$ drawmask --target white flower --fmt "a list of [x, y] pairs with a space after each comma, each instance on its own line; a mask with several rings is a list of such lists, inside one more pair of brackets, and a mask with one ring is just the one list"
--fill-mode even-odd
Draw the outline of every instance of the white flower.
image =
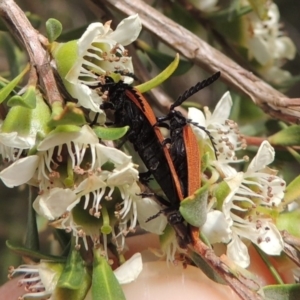
[[19, 280], [19, 285], [25, 285], [26, 290], [26, 294], [23, 295], [24, 299], [30, 298], [31, 299], [47, 299], [52, 294], [56, 287], [58, 281], [63, 269], [64, 265], [60, 263], [42, 261], [38, 264], [34, 265], [22, 265], [15, 269], [10, 269], [10, 277], [13, 277], [15, 275], [24, 274], [25, 276]]
[[49, 220], [54, 220], [59, 217], [63, 215], [67, 210], [68, 206], [76, 200], [76, 194], [72, 190], [68, 189], [58, 188], [56, 187], [46, 192], [36, 198], [33, 204], [34, 208], [39, 215], [43, 216]]
[[262, 65], [267, 65], [271, 60], [294, 59], [296, 52], [296, 48], [291, 39], [284, 35], [280, 30], [280, 26], [279, 19], [280, 17], [278, 8], [276, 4], [272, 3], [268, 9], [268, 19], [263, 21], [253, 12], [247, 15], [248, 25], [250, 28], [247, 29], [248, 35], [248, 39], [249, 55], [253, 55], [258, 62]]
[[[246, 39], [245, 46], [248, 50], [248, 54], [250, 61], [253, 57], [262, 66], [257, 69], [261, 75], [270, 81], [279, 84], [290, 78], [291, 74], [287, 71], [284, 71], [280, 69], [286, 60], [293, 60], [296, 54], [296, 47], [290, 38], [286, 36], [284, 32], [280, 28], [281, 28], [279, 11], [277, 6], [274, 2], [267, 6], [268, 12], [268, 17], [262, 21], [256, 13], [252, 12], [244, 16], [245, 23], [244, 30]], [[276, 71], [276, 75], [272, 75], [274, 71]]]
[[[217, 160], [215, 160], [213, 154], [212, 161], [212, 165], [216, 167], [221, 172], [226, 176], [227, 176], [237, 173], [234, 169], [227, 164], [232, 163], [240, 162], [236, 156], [236, 150], [244, 149], [246, 145], [244, 140], [240, 134], [236, 123], [228, 119], [232, 105], [232, 100], [229, 92], [226, 92], [217, 104], [213, 113], [212, 114], [206, 106], [204, 110], [205, 115], [199, 110], [195, 108], [189, 108], [188, 114], [188, 118], [194, 122], [207, 129], [211, 135], [217, 151]], [[205, 140], [209, 145], [211, 149], [213, 149], [209, 138], [205, 132], [196, 126], [192, 125], [192, 128], [198, 140], [202, 141]]]
[[[130, 157], [118, 149], [107, 147], [99, 143], [98, 138], [89, 126], [85, 125], [79, 131], [69, 132], [51, 132], [38, 146], [39, 153], [31, 158], [35, 163], [26, 174], [26, 178], [22, 177], [24, 182], [28, 181], [35, 172], [40, 185], [40, 194], [35, 200], [33, 205], [37, 213], [52, 221], [57, 220], [52, 224], [58, 228], [73, 232], [78, 244], [78, 238], [82, 238], [87, 249], [86, 236], [91, 236], [93, 240], [98, 241], [101, 224], [91, 218], [91, 225], [73, 219], [73, 209], [82, 201], [84, 211], [89, 208], [88, 213], [92, 218], [100, 218], [104, 207], [111, 198], [115, 188], [119, 189], [123, 201], [119, 205], [115, 213], [118, 219], [119, 229], [117, 233], [113, 232], [115, 238], [121, 237], [122, 241], [118, 247], [123, 249], [125, 243], [124, 238], [127, 233], [135, 229], [137, 222], [137, 210], [136, 203], [139, 198], [140, 190], [136, 183], [138, 179], [138, 172]], [[64, 187], [66, 172], [73, 178], [68, 188]], [[63, 163], [60, 168], [60, 161], [62, 161], [62, 150], [65, 156], [69, 155], [68, 164]], [[11, 175], [19, 170], [16, 162], [12, 167]], [[109, 162], [111, 170], [103, 170], [103, 165]], [[29, 156], [23, 160], [28, 163]], [[7, 178], [6, 183], [12, 184]], [[10, 181], [15, 182], [12, 177]], [[54, 158], [57, 162], [53, 163]], [[104, 239], [104, 248], [106, 244]]]
[[243, 183], [246, 185], [256, 185], [256, 192], [259, 196], [255, 195], [255, 197], [258, 197], [260, 204], [266, 206], [278, 206], [281, 202], [284, 197], [284, 192], [286, 185], [285, 181], [281, 178], [277, 176], [275, 171], [271, 169], [267, 168], [267, 166], [274, 161], [275, 152], [272, 146], [265, 140], [261, 145], [257, 153], [257, 154], [249, 165], [246, 172], [244, 174], [244, 178]]
[[[99, 107], [102, 102], [102, 98], [95, 89], [99, 83], [99, 76], [104, 75], [108, 75], [113, 72], [120, 71], [132, 73], [133, 69], [131, 58], [127, 54], [127, 50], [123, 47], [135, 41], [141, 30], [141, 22], [138, 15], [132, 15], [122, 21], [114, 32], [110, 27], [111, 22], [107, 22], [103, 25], [102, 23], [95, 23], [91, 24], [83, 35], [78, 41], [78, 58], [75, 63], [66, 76], [66, 80], [70, 83], [66, 86], [69, 92], [74, 98], [78, 99], [78, 104], [95, 112], [101, 112]], [[131, 83], [133, 79], [125, 75], [123, 80], [127, 83]]]
[[232, 232], [223, 212], [217, 210], [213, 210], [209, 212], [208, 211], [207, 218], [205, 224], [201, 227], [201, 231], [209, 241], [212, 244], [221, 242], [223, 243], [227, 243], [230, 241]]
[[28, 182], [34, 175], [39, 165], [40, 160], [38, 155], [33, 155], [23, 158], [19, 159], [9, 166], [0, 172], [0, 177], [3, 182], [6, 186], [11, 188], [17, 186], [21, 185]]
[[1, 154], [3, 160], [12, 161], [14, 161], [18, 159], [24, 149], [29, 149], [34, 145], [35, 139], [31, 137], [25, 137], [21, 136], [16, 132], [12, 132], [8, 133], [0, 132], [0, 156]]
[[283, 249], [283, 241], [279, 231], [274, 224], [270, 216], [266, 214], [266, 210], [259, 208], [274, 206], [278, 206], [281, 202], [284, 196], [285, 182], [276, 175], [274, 171], [265, 166], [274, 161], [274, 150], [266, 140], [260, 147], [257, 154], [249, 165], [245, 173], [241, 172], [237, 173], [229, 178], [225, 179], [231, 191], [226, 197], [223, 203], [222, 212], [213, 211], [208, 213], [208, 218], [202, 229], [204, 233], [212, 243], [221, 242], [225, 243], [231, 240], [227, 247], [227, 256], [243, 268], [249, 266], [250, 260], [247, 247], [243, 241], [246, 238], [254, 243], [263, 251], [269, 255], [279, 255]]
[[[22, 274], [25, 276], [18, 281], [19, 285], [24, 285], [24, 289], [26, 289], [26, 293], [22, 297], [25, 299], [56, 299], [56, 292], [58, 281], [62, 272], [65, 267], [63, 263], [59, 263], [47, 261], [42, 261], [35, 265], [22, 265], [15, 269], [10, 269], [10, 277]], [[142, 258], [140, 253], [135, 253], [133, 256], [120, 266], [114, 270], [114, 274], [120, 284], [127, 284], [133, 281], [138, 277], [142, 270], [143, 266]], [[85, 298], [86, 299], [90, 299], [90, 289]], [[87, 288], [87, 284], [83, 283], [83, 288]], [[89, 275], [87, 279], [83, 280], [90, 280]]]
[[0, 154], [3, 160], [7, 160], [9, 162], [15, 161], [19, 158], [23, 151], [29, 149], [34, 146], [35, 140], [35, 133], [29, 134], [20, 134], [20, 133], [16, 131], [8, 132], [3, 132], [3, 123], [0, 123]]
[[[102, 208], [106, 205], [105, 201], [111, 200], [114, 189], [119, 189], [123, 201], [119, 205], [116, 214], [119, 219], [119, 230], [114, 237], [122, 236], [121, 248], [124, 248], [124, 236], [136, 227], [137, 221], [137, 207], [136, 203], [140, 198], [140, 189], [136, 183], [138, 179], [138, 172], [130, 157], [118, 149], [107, 147], [99, 143], [98, 138], [90, 127], [86, 125], [81, 128], [77, 127], [62, 127], [51, 132], [37, 147], [38, 154], [19, 159], [0, 173], [0, 177], [7, 186], [11, 187], [26, 183], [30, 183], [40, 186], [40, 194], [35, 200], [33, 205], [37, 213], [52, 221], [61, 218], [59, 228], [72, 231], [77, 240], [82, 237], [85, 242], [85, 236], [89, 235], [97, 239], [99, 238], [99, 226], [95, 229], [90, 226], [84, 227], [73, 220], [72, 211], [79, 202], [83, 200], [83, 209], [89, 208], [88, 213], [93, 217], [100, 218]], [[105, 163], [110, 163], [110, 170], [102, 170]]]
[[137, 210], [137, 214], [140, 227], [149, 232], [151, 232], [159, 235], [163, 234], [165, 228], [168, 223], [166, 217], [163, 213], [154, 219], [150, 221], [147, 221], [149, 218], [157, 214], [162, 209], [161, 206], [156, 201], [149, 197], [138, 197], [140, 198], [136, 200]]
[[135, 253], [132, 257], [114, 271], [114, 274], [120, 284], [127, 284], [135, 280], [138, 276], [142, 270], [143, 265], [142, 264], [142, 258], [140, 253]]

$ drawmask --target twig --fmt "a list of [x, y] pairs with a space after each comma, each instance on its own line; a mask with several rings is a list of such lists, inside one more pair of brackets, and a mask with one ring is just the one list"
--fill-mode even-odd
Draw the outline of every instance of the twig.
[[112, 0], [90, 0], [99, 5], [108, 5], [127, 15], [138, 13], [142, 20], [143, 27], [149, 31], [155, 36], [194, 63], [202, 67], [209, 72], [221, 71], [223, 80], [229, 85], [250, 97], [254, 103], [260, 107], [271, 116], [289, 122], [296, 123], [300, 123], [300, 98], [291, 99], [276, 90], [256, 76], [242, 67], [186, 29], [169, 19], [153, 8], [141, 0], [124, 0], [120, 1]]
[[46, 100], [48, 101], [51, 106], [55, 101], [64, 102], [57, 88], [56, 82], [49, 62], [50, 58], [40, 41], [46, 42], [46, 38], [39, 34], [32, 26], [24, 13], [13, 0], [0, 0], [0, 15], [8, 28], [12, 33], [24, 46], [29, 56], [30, 63], [32, 68], [36, 68], [36, 74], [34, 75], [34, 71], [30, 72], [32, 76], [37, 76], [40, 84], [44, 91]]
[[247, 300], [263, 300], [262, 296], [258, 292], [260, 287], [258, 283], [251, 279], [244, 277], [240, 272], [238, 276], [230, 271], [230, 267], [227, 265], [227, 261], [225, 255], [223, 259], [219, 258], [214, 252], [214, 251], [202, 242], [199, 238], [199, 229], [195, 227], [191, 227], [191, 232], [192, 242], [194, 250], [214, 269], [231, 287], [242, 299]]

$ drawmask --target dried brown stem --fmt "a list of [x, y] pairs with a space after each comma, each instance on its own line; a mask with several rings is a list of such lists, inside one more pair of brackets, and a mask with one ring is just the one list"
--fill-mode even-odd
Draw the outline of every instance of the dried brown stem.
[[191, 232], [192, 242], [194, 250], [214, 269], [231, 287], [242, 299], [247, 300], [263, 300], [262, 296], [255, 291], [259, 290], [259, 286], [256, 282], [251, 279], [245, 278], [242, 274], [236, 275], [231, 272], [226, 262], [226, 258], [222, 259], [217, 256], [214, 251], [202, 242], [199, 238], [199, 229], [195, 227], [191, 227]]
[[141, 0], [125, 0], [121, 1], [113, 0], [92, 0], [95, 4], [102, 5], [108, 5], [127, 15], [138, 13], [141, 18], [144, 28], [151, 32], [155, 36], [191, 61], [209, 72], [221, 71], [223, 81], [234, 88], [250, 97], [254, 103], [260, 107], [271, 116], [289, 122], [296, 123], [300, 123], [300, 98], [290, 99], [245, 69], [186, 29], [169, 19], [153, 8]]
[[24, 46], [29, 56], [30, 63], [32, 67], [36, 68], [37, 76], [41, 86], [44, 91], [46, 100], [51, 104], [56, 101], [62, 102], [63, 100], [57, 88], [56, 82], [49, 62], [50, 57], [47, 52], [43, 47], [40, 40], [46, 41], [45, 37], [41, 36], [32, 26], [24, 13], [13, 0], [0, 0], [0, 15], [13, 36], [17, 37]]

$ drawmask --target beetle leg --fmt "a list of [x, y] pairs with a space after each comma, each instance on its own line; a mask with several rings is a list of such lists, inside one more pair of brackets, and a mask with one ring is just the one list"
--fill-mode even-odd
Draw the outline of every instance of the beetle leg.
[[93, 121], [88, 125], [91, 127], [95, 125], [97, 121], [99, 114], [100, 113], [96, 113], [94, 118]]
[[107, 102], [103, 102], [100, 106], [100, 108], [104, 110], [106, 109], [110, 109], [114, 110], [115, 108], [112, 102], [106, 101]]
[[139, 178], [141, 183], [146, 184], [148, 184], [151, 179], [152, 181], [152, 178], [150, 178], [152, 174], [151, 173], [149, 170], [146, 172], [139, 173]]
[[211, 142], [212, 146], [213, 147], [216, 159], [217, 159], [217, 155], [216, 142], [215, 144], [214, 139], [211, 134], [209, 130], [208, 130], [204, 127], [199, 125], [199, 124], [195, 122], [191, 122], [190, 120], [187, 120], [189, 123], [197, 127], [205, 132], [209, 138]]
[[164, 147], [168, 145], [166, 144], [171, 144], [171, 138], [165, 138], [163, 142], [162, 143], [163, 148]]

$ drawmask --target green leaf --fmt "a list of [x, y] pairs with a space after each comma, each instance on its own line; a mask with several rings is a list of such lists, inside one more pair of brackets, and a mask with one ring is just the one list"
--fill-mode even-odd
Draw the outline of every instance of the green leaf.
[[16, 77], [11, 81], [3, 88], [0, 91], [0, 103], [2, 103], [9, 95], [12, 92], [19, 82], [27, 72], [29, 69], [29, 65], [27, 65], [25, 69]]
[[103, 140], [115, 140], [119, 139], [125, 135], [129, 129], [131, 127], [127, 126], [126, 126], [118, 128], [110, 128], [99, 126], [95, 127], [94, 126], [93, 130], [97, 136], [98, 137]]
[[72, 246], [66, 263], [63, 271], [59, 279], [58, 283], [58, 287], [71, 289], [73, 290], [81, 288], [81, 285], [85, 275], [85, 272], [84, 261], [83, 261], [79, 251], [74, 248], [76, 247]]
[[67, 259], [61, 256], [56, 256], [44, 254], [39, 252], [40, 251], [35, 251], [27, 248], [20, 245], [13, 244], [12, 242], [8, 241], [6, 241], [6, 246], [15, 253], [21, 256], [25, 256], [30, 257], [34, 259], [40, 259], [58, 262], [64, 263], [66, 260]]
[[56, 42], [52, 43], [50, 51], [56, 62], [57, 68], [57, 70], [65, 86], [72, 86], [72, 84], [66, 80], [65, 81], [65, 77], [76, 62], [78, 58], [78, 45], [76, 40], [75, 40], [64, 43], [58, 43]]
[[205, 223], [207, 214], [207, 208], [206, 210], [207, 204], [208, 190], [208, 186], [206, 185], [199, 189], [192, 195], [186, 198], [182, 201], [181, 201], [179, 210], [184, 219], [191, 225], [196, 227], [200, 227]]
[[[137, 39], [136, 43], [140, 49], [144, 51], [160, 70], [163, 70], [169, 66], [172, 62], [174, 60], [173, 56], [163, 53], [151, 47], [150, 45], [143, 41]], [[176, 69], [173, 74], [173, 76], [176, 76], [185, 74], [193, 65], [194, 64], [190, 62], [185, 60], [180, 60]]]
[[11, 107], [16, 106], [20, 106], [25, 107], [30, 109], [34, 109], [36, 106], [36, 90], [35, 86], [29, 86], [25, 93], [22, 96], [16, 95], [12, 97], [8, 100], [7, 105]]
[[46, 21], [46, 30], [48, 39], [50, 43], [51, 43], [57, 39], [60, 35], [62, 31], [62, 24], [57, 20], [53, 18], [51, 18]]
[[36, 216], [36, 212], [33, 207], [33, 203], [35, 199], [34, 187], [30, 186], [29, 187], [28, 207], [27, 220], [26, 236], [24, 246], [32, 250], [37, 251], [39, 250], [39, 235]]
[[204, 259], [198, 254], [194, 252], [192, 252], [191, 257], [191, 259], [197, 267], [198, 267], [203, 271], [206, 276], [215, 282], [223, 284], [227, 284], [225, 282], [216, 271], [212, 269]]
[[276, 219], [276, 225], [279, 230], [286, 230], [291, 234], [298, 237], [299, 239], [300, 235], [300, 226], [299, 222], [300, 218], [300, 210], [298, 209], [293, 211], [288, 212], [284, 212], [280, 214], [279, 215]]
[[90, 286], [90, 284], [91, 280], [87, 280], [83, 282], [82, 281], [82, 285], [80, 289], [74, 290], [69, 289], [65, 288], [62, 288], [56, 287], [51, 296], [51, 299], [60, 300], [64, 300], [68, 299], [73, 300], [80, 300], [91, 299], [87, 296]]
[[58, 103], [58, 108], [57, 106], [54, 110], [53, 108], [51, 119], [48, 123], [48, 126], [53, 127], [59, 126], [62, 125], [76, 125], [80, 126], [81, 125], [86, 124], [85, 116], [84, 115], [83, 111], [79, 108], [77, 107], [75, 103], [68, 102], [64, 108], [59, 107], [61, 103]]
[[91, 284], [91, 277], [87, 270], [87, 268], [84, 268], [83, 271], [84, 272], [82, 277], [81, 278], [80, 286], [76, 289], [72, 289], [59, 286], [60, 278], [59, 279], [58, 284], [52, 294], [51, 298], [53, 299], [60, 300], [64, 300], [68, 299], [73, 300], [79, 300], [92, 299], [87, 296], [87, 295], [90, 290]]
[[263, 287], [263, 289], [266, 299], [279, 300], [299, 300], [300, 290], [300, 285], [298, 284], [287, 284], [283, 285], [271, 285]]
[[172, 75], [171, 74], [176, 70], [179, 62], [179, 54], [176, 54], [175, 58], [165, 70], [160, 73], [152, 79], [142, 84], [135, 87], [137, 89], [142, 93], [146, 92], [159, 85]]
[[222, 181], [218, 186], [216, 190], [215, 191], [215, 196], [217, 200], [217, 207], [215, 207], [219, 210], [222, 210], [223, 203], [225, 199], [230, 192], [231, 191], [229, 186], [228, 185], [225, 181]]
[[283, 205], [286, 205], [294, 201], [299, 200], [300, 200], [300, 188], [299, 190], [300, 182], [300, 175], [299, 175], [287, 186], [285, 192], [284, 201]]
[[78, 132], [82, 129], [80, 127], [73, 125], [60, 125], [58, 126], [48, 134], [51, 135], [58, 133], [63, 133], [67, 132], [68, 133], [74, 132]]
[[92, 299], [95, 300], [126, 300], [125, 296], [122, 289], [111, 268], [107, 261], [100, 253], [100, 249], [94, 249], [94, 261], [93, 265], [92, 288]]
[[271, 144], [275, 145], [288, 146], [296, 146], [300, 145], [300, 126], [296, 125], [293, 125], [288, 127], [269, 137], [268, 140]]
[[32, 109], [27, 108], [22, 106], [15, 106], [10, 109], [2, 125], [2, 132], [10, 133], [11, 132], [17, 132], [25, 137], [28, 136], [35, 136], [38, 134], [41, 136], [45, 136], [50, 130], [46, 123], [50, 117], [50, 109], [44, 101], [40, 93], [36, 94], [36, 108]]

